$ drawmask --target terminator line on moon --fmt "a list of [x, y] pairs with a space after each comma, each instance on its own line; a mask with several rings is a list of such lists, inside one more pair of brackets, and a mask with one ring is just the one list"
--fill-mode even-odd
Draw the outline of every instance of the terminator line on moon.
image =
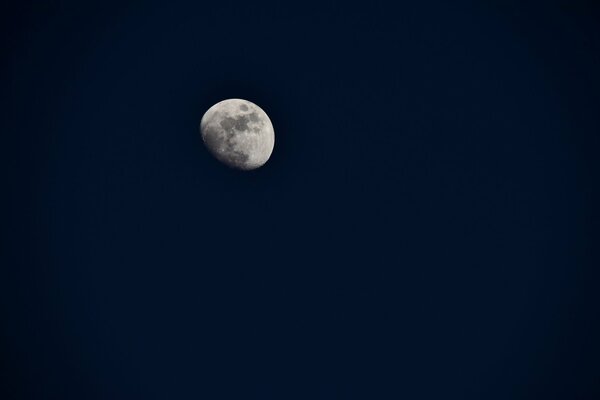
[[200, 130], [204, 143], [212, 155], [223, 163], [233, 168], [243, 170], [250, 170], [258, 168], [265, 164], [269, 158], [274, 148], [274, 131], [272, 123], [266, 113], [257, 105], [249, 101], [241, 99], [226, 99], [210, 107], [201, 119]]

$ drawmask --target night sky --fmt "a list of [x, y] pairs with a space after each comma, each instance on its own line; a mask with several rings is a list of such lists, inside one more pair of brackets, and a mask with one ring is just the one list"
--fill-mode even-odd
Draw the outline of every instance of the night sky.
[[[600, 189], [600, 5], [595, 1], [322, 2], [188, 1], [5, 1], [0, 10], [0, 235], [0, 399], [279, 399], [600, 399]], [[203, 113], [216, 102], [232, 97], [251, 100], [267, 112], [275, 128], [275, 150], [266, 166], [248, 173], [226, 168], [205, 150], [198, 128]]]

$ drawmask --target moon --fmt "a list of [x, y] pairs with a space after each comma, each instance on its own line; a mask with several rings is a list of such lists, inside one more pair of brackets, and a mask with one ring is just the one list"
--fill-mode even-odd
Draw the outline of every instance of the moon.
[[252, 170], [260, 167], [266, 163], [271, 156], [274, 146], [274, 128], [267, 114], [257, 105], [249, 101], [241, 99], [228, 99], [219, 102], [208, 109], [201, 119], [200, 130], [203, 140], [210, 153], [219, 161], [232, 168], [242, 170]]

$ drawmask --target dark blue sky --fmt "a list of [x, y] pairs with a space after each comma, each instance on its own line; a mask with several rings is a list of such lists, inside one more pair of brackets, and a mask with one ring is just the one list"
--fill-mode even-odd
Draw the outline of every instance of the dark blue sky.
[[[598, 159], [600, 123], [600, 8], [592, 2], [441, 2], [296, 2], [127, 2], [23, 1], [3, 7], [1, 70], [2, 254], [0, 260], [0, 397], [6, 399], [594, 399], [599, 398], [598, 228]], [[199, 120], [210, 105], [229, 97], [246, 98], [267, 111], [276, 130], [276, 147], [268, 164], [252, 173], [229, 170], [214, 160], [204, 148], [198, 131]]]

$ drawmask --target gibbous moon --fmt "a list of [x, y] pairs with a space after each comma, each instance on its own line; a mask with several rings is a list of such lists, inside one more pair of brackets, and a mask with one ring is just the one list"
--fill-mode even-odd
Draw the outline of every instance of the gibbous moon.
[[226, 99], [210, 107], [201, 119], [200, 130], [204, 143], [212, 155], [223, 163], [233, 168], [243, 170], [250, 170], [258, 168], [266, 163], [274, 149], [274, 131], [272, 123], [266, 113], [257, 105], [249, 101], [241, 99]]

